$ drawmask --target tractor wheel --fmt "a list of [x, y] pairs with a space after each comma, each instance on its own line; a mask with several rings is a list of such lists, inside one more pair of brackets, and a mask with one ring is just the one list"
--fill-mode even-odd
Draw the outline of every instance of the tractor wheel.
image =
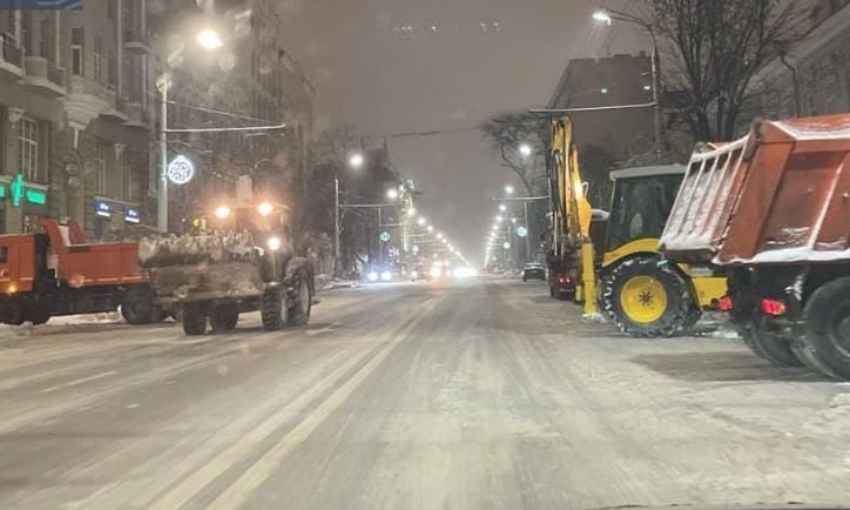
[[784, 368], [791, 367], [799, 367], [803, 365], [802, 363], [793, 352], [789, 342], [772, 333], [760, 330], [756, 325], [748, 324], [737, 329], [744, 342], [753, 353], [775, 366]]
[[189, 304], [184, 307], [182, 311], [182, 321], [184, 332], [187, 336], [199, 336], [205, 334], [206, 330], [207, 320], [206, 314], [205, 316], [201, 307], [193, 304]]
[[46, 323], [50, 320], [51, 316], [51, 311], [47, 306], [43, 305], [34, 305], [29, 311], [26, 319], [34, 325], [41, 325]]
[[814, 358], [829, 368], [831, 372], [824, 375], [836, 376], [840, 379], [850, 380], [850, 278], [841, 278], [826, 284], [817, 289], [809, 299], [804, 310], [804, 316], [806, 332], [804, 339], [806, 346], [810, 348]]
[[224, 303], [213, 308], [213, 311], [209, 318], [211, 327], [214, 332], [221, 332], [233, 330], [237, 326], [239, 315], [239, 310], [238, 303]]
[[121, 301], [121, 315], [128, 324], [135, 325], [149, 324], [153, 321], [154, 311], [154, 306], [152, 294], [149, 290], [137, 287], [127, 290], [124, 294]]
[[26, 320], [23, 308], [18, 301], [8, 300], [0, 300], [0, 319], [5, 324], [18, 326], [23, 324]]
[[620, 330], [632, 336], [645, 338], [673, 336], [687, 324], [690, 311], [694, 305], [684, 278], [665, 264], [660, 265], [657, 257], [641, 257], [625, 261], [614, 269], [605, 280], [605, 285], [602, 296], [602, 308]]
[[312, 295], [307, 274], [303, 272], [296, 277], [294, 291], [294, 295], [289, 307], [287, 315], [287, 325], [291, 327], [302, 326], [306, 326], [309, 322], [312, 304]]
[[285, 314], [285, 300], [279, 289], [268, 289], [262, 297], [261, 312], [261, 316], [263, 328], [267, 331], [275, 331], [282, 328], [286, 319]]

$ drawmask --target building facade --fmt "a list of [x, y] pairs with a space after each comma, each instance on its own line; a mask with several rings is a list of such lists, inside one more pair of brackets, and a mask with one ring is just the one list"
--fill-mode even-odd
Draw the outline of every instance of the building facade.
[[[148, 0], [85, 0], [82, 12], [0, 10], [0, 232], [24, 232], [40, 217], [77, 220], [91, 239], [109, 238], [156, 222], [161, 94], [157, 86], [166, 71], [170, 77], [169, 127], [233, 127], [288, 123], [288, 129], [268, 132], [169, 135], [168, 158], [186, 153], [196, 161], [198, 179], [171, 194], [172, 228], [211, 194], [232, 192], [237, 176], [259, 172], [275, 183], [303, 171], [312, 131], [312, 105], [315, 92], [297, 62], [282, 48], [275, 19], [274, 1], [217, 2], [217, 13], [202, 12], [194, 1], [173, 1], [165, 8]], [[173, 62], [173, 43], [185, 27], [174, 22], [197, 18], [215, 19], [227, 45], [217, 56], [200, 59], [191, 54]], [[189, 48], [194, 38], [178, 41]]]
[[[589, 108], [649, 104], [653, 101], [651, 68], [651, 58], [642, 53], [638, 55], [625, 54], [602, 58], [583, 58], [570, 60], [549, 102], [549, 108]], [[635, 109], [614, 109], [606, 111], [577, 112], [570, 115], [576, 127], [575, 140], [579, 148], [591, 145], [605, 148], [618, 161], [626, 160], [633, 156], [652, 150], [654, 131], [653, 109], [648, 107]]]
[[3, 162], [1, 179], [8, 185], [22, 181], [23, 199], [10, 192], [0, 205], [3, 216], [0, 226], [4, 232], [24, 232], [40, 217], [68, 218], [79, 222], [90, 236], [99, 237], [108, 231], [141, 222], [144, 214], [141, 201], [142, 181], [147, 178], [147, 159], [150, 124], [141, 92], [132, 79], [143, 74], [145, 59], [138, 55], [144, 24], [144, 0], [86, 0], [84, 11], [66, 12], [9, 10], [0, 12], [0, 34], [3, 50], [0, 54], [0, 107], [2, 111], [2, 128], [0, 132], [0, 156]]
[[802, 40], [786, 48], [755, 75], [751, 84], [751, 102], [748, 106], [748, 115], [743, 115], [741, 129], [745, 130], [753, 116], [764, 115], [774, 118], [781, 118], [827, 114], [850, 111], [850, 0], [820, 0], [815, 5], [809, 18], [811, 28]]

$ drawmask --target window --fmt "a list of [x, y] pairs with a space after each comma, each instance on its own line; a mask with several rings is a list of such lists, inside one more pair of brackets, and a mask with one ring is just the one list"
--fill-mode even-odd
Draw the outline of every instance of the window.
[[32, 11], [22, 11], [21, 16], [21, 38], [23, 47], [26, 55], [35, 55], [33, 26]]
[[49, 50], [50, 44], [50, 35], [51, 31], [49, 19], [45, 18], [39, 21], [39, 37], [38, 35], [39, 45], [38, 56], [45, 58], [52, 62], [51, 54]]
[[83, 28], [79, 27], [71, 29], [71, 62], [72, 74], [80, 76], [84, 75], [84, 37]]
[[97, 142], [95, 149], [95, 154], [93, 159], [93, 163], [95, 176], [95, 192], [104, 196], [107, 192], [107, 182], [108, 178], [106, 160], [107, 147], [105, 143]]
[[113, 0], [107, 0], [107, 17], [110, 21], [111, 20], [115, 19], [115, 3], [117, 3]]
[[95, 36], [94, 40], [93, 59], [93, 79], [102, 84], [104, 79], [103, 60], [103, 39], [99, 36]]
[[20, 165], [20, 170], [27, 181], [39, 181], [38, 154], [38, 148], [39, 136], [38, 122], [32, 119], [22, 118], [19, 122], [20, 126], [19, 143]]
[[0, 264], [4, 264], [8, 262], [8, 247], [6, 246], [0, 246]]
[[126, 151], [123, 158], [122, 198], [129, 200], [132, 200], [132, 182], [133, 174], [132, 159]]

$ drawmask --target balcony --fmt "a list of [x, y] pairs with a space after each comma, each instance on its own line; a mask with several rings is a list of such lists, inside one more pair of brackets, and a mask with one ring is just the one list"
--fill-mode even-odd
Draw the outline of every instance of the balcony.
[[[70, 124], [83, 129], [95, 118], [102, 115], [111, 116], [116, 112], [116, 93], [105, 85], [84, 76], [72, 75], [69, 80], [68, 94], [63, 99], [64, 107]], [[118, 116], [121, 121], [126, 120]]]
[[132, 54], [141, 55], [150, 53], [151, 49], [147, 44], [146, 39], [142, 33], [141, 29], [137, 29], [135, 30], [128, 30], [124, 32], [124, 48], [127, 53]]
[[145, 111], [140, 103], [136, 102], [126, 102], [123, 110], [126, 114], [127, 120], [124, 124], [124, 126], [141, 129], [152, 129], [149, 112]]
[[24, 58], [25, 66], [25, 72], [24, 83], [28, 86], [39, 90], [40, 91], [56, 97], [65, 95], [66, 91], [64, 70], [49, 62], [46, 58], [34, 56], [28, 56]]
[[23, 76], [23, 70], [24, 66], [23, 59], [23, 50], [13, 41], [0, 34], [0, 72], [6, 73], [15, 77], [19, 77]]

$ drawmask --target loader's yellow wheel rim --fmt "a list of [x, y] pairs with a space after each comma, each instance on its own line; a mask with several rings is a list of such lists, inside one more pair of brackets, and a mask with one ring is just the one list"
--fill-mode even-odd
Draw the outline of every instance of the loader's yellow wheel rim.
[[667, 293], [661, 282], [650, 276], [641, 276], [631, 277], [622, 288], [620, 295], [620, 301], [624, 314], [633, 322], [645, 324], [653, 323], [662, 317], [667, 308], [668, 302]]

